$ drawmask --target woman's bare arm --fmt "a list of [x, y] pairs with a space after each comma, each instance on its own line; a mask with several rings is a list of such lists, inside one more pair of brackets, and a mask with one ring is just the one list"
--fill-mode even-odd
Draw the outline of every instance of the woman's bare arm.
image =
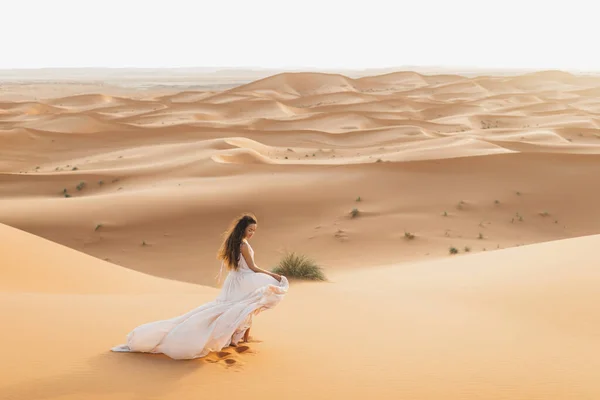
[[248, 248], [248, 246], [246, 243], [242, 243], [241, 250], [242, 255], [244, 258], [247, 264], [251, 270], [257, 273], [264, 273], [271, 276], [277, 280], [280, 281], [281, 277], [280, 275], [269, 272], [260, 268], [255, 264], [253, 259]]

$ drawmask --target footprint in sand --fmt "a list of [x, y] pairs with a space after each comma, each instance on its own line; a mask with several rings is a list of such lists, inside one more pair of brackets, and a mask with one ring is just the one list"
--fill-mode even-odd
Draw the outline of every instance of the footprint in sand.
[[214, 353], [214, 356], [210, 356], [205, 358], [205, 361], [209, 363], [215, 364], [223, 362], [224, 363], [228, 366], [231, 366], [235, 364], [239, 365], [238, 361], [232, 358], [228, 358], [233, 354], [231, 352], [225, 351], [220, 351], [216, 353]]
[[[227, 366], [240, 365], [240, 361], [231, 356], [236, 354], [229, 351], [220, 351], [212, 354], [215, 356], [210, 356], [205, 359], [206, 362], [213, 363], [219, 363], [224, 362]], [[250, 352], [250, 347], [245, 345], [237, 346], [234, 349], [237, 354], [240, 354]]]
[[240, 354], [246, 352], [251, 348], [248, 346], [243, 345], [245, 346], [239, 346], [235, 348], [235, 351]]
[[226, 351], [221, 351], [217, 353], [217, 356], [222, 359], [223, 358], [227, 357], [227, 356], [231, 355], [231, 353]]

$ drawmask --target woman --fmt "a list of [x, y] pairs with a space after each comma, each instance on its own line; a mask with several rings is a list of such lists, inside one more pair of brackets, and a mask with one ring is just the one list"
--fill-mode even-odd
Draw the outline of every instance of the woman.
[[235, 346], [242, 340], [247, 342], [253, 316], [266, 309], [272, 308], [279, 303], [287, 292], [289, 285], [286, 277], [261, 269], [254, 263], [254, 252], [248, 241], [257, 230], [257, 219], [251, 214], [244, 214], [233, 222], [226, 234], [217, 258], [222, 260], [219, 280], [225, 265], [230, 270], [218, 297], [214, 300], [175, 318], [147, 323], [137, 327], [127, 335], [127, 343], [113, 348], [117, 352], [135, 352], [162, 353], [174, 359], [190, 359], [203, 357], [209, 353], [231, 345]]

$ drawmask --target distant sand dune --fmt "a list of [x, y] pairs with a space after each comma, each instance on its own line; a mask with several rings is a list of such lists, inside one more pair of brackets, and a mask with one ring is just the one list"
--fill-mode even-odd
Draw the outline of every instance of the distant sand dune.
[[381, 99], [379, 96], [368, 94], [342, 91], [344, 92], [320, 94], [309, 96], [304, 96], [296, 99], [288, 100], [282, 100], [283, 103], [294, 106], [301, 109], [331, 106], [345, 107], [350, 104], [363, 104], [370, 101], [376, 101]]
[[95, 107], [112, 105], [110, 106], [135, 103], [135, 101], [123, 98], [101, 94], [81, 94], [83, 95], [78, 95], [59, 98], [49, 101], [49, 103], [56, 106], [77, 108], [84, 107]]
[[[488, 76], [469, 78], [456, 75], [424, 75], [409, 70], [353, 79], [339, 74], [311, 73], [282, 73], [223, 91], [184, 91], [141, 99], [97, 93], [72, 95], [38, 102], [4, 103], [0, 125], [5, 131], [22, 127], [57, 133], [83, 133], [124, 132], [133, 129], [172, 129], [183, 130], [230, 129], [248, 132], [290, 131], [319, 132], [335, 134], [412, 126], [426, 138], [466, 132], [490, 139], [488, 131], [510, 133], [513, 137], [539, 138], [539, 134], [528, 135], [528, 130], [561, 132], [553, 129], [571, 128], [589, 132], [600, 128], [596, 110], [600, 109], [600, 104], [592, 98], [599, 90], [600, 82], [593, 77], [581, 77], [559, 71], [543, 71], [517, 76], [498, 77]], [[258, 141], [266, 140], [263, 134]]]
[[[41, 145], [41, 141], [62, 142], [60, 134], [111, 135], [111, 144], [126, 139], [131, 142], [139, 135], [178, 142], [180, 137], [193, 135], [210, 140], [244, 135], [270, 149], [270, 155], [256, 148], [234, 151], [236, 155], [214, 154], [213, 161], [242, 164], [285, 162], [285, 156], [278, 148], [288, 148], [276, 135], [283, 135], [289, 141], [293, 133], [310, 158], [299, 161], [303, 164], [340, 164], [340, 159], [327, 161], [309, 152], [323, 144], [343, 146], [342, 142], [326, 135], [346, 135], [352, 148], [428, 140], [410, 151], [422, 152], [416, 158], [424, 159], [444, 151], [432, 152], [430, 139], [468, 135], [468, 140], [453, 142], [452, 149], [465, 146], [465, 154], [472, 154], [470, 148], [477, 142], [478, 156], [486, 148], [494, 155], [502, 145], [509, 151], [568, 152], [570, 144], [574, 153], [595, 153], [596, 138], [600, 129], [600, 103], [593, 99], [600, 85], [596, 78], [580, 77], [558, 71], [544, 71], [513, 77], [486, 76], [471, 78], [455, 75], [424, 75], [409, 70], [354, 79], [338, 74], [310, 73], [282, 73], [223, 91], [196, 91], [188, 90], [144, 98], [91, 93], [66, 96], [43, 101], [3, 103], [0, 125], [4, 132], [0, 140], [7, 145], [13, 161], [26, 152], [22, 146], [29, 142], [20, 135], [8, 134], [22, 128], [31, 129], [27, 135]], [[81, 164], [86, 158], [67, 157], [65, 149], [46, 145], [55, 154], [66, 154], [60, 161], [44, 165]], [[363, 163], [366, 159], [359, 152], [344, 159], [346, 163]], [[391, 158], [410, 160], [402, 150], [403, 156]], [[375, 161], [371, 153], [367, 160]]]
[[104, 121], [98, 117], [82, 114], [80, 115], [60, 115], [42, 120], [24, 123], [22, 126], [27, 128], [31, 128], [53, 132], [74, 133], [91, 133], [107, 131], [113, 131], [127, 129], [127, 127], [113, 122]]
[[461, 80], [464, 78], [457, 76], [446, 76], [445, 78], [442, 76], [433, 76], [429, 77], [419, 73], [411, 71], [400, 71], [380, 75], [368, 76], [356, 79], [356, 82], [363, 87], [369, 87], [369, 85], [396, 85], [419, 86], [425, 86], [431, 83], [442, 83], [448, 80], [452, 81], [457, 80]]
[[230, 150], [225, 154], [220, 154], [213, 156], [213, 159], [218, 162], [226, 163], [243, 164], [269, 164], [273, 162], [270, 158], [266, 157], [259, 152], [255, 150], [246, 148], [240, 148], [238, 149]]
[[187, 91], [183, 91], [178, 93], [159, 96], [155, 100], [160, 102], [181, 103], [191, 103], [200, 101], [219, 92], [215, 92], [207, 91], [205, 92]]
[[357, 91], [352, 83], [353, 79], [337, 74], [311, 73], [284, 73], [269, 77], [229, 90], [230, 93], [239, 93], [248, 92], [259, 93], [268, 92], [281, 93], [285, 95], [304, 96], [312, 96], [320, 94], [333, 93], [345, 91]]
[[0, 103], [0, 113], [7, 115], [34, 115], [53, 114], [60, 113], [65, 111], [64, 109], [47, 104], [36, 102], [17, 102], [15, 103]]
[[[577, 76], [559, 71], [543, 71], [517, 76], [484, 76], [471, 78], [455, 75], [426, 75], [410, 71], [400, 71], [380, 75], [352, 78], [338, 74], [312, 73], [281, 73], [230, 89], [202, 91], [185, 90], [145, 98], [93, 93], [64, 96], [36, 102], [3, 102], [0, 126], [4, 132], [16, 132], [15, 129], [28, 128], [37, 141], [49, 140], [57, 144], [62, 138], [50, 134], [109, 134], [116, 140], [118, 135], [129, 140], [141, 129], [156, 136], [164, 133], [166, 141], [179, 141], [174, 135], [190, 135], [193, 131], [210, 139], [232, 137], [245, 135], [266, 146], [284, 147], [275, 132], [296, 133], [306, 149], [334, 140], [323, 135], [365, 133], [365, 147], [382, 141], [372, 140], [378, 132], [404, 132], [396, 138], [385, 136], [384, 143], [401, 143], [409, 141], [464, 135], [480, 143], [490, 140], [490, 150], [506, 143], [508, 150], [515, 151], [514, 140], [522, 141], [521, 151], [557, 151], [549, 143], [560, 144], [560, 152], [568, 151], [568, 144], [572, 143], [574, 154], [582, 151], [578, 137], [585, 137], [585, 151], [594, 153], [595, 138], [600, 127], [600, 103], [595, 100], [600, 84], [597, 78]], [[5, 133], [1, 139], [15, 149], [27, 142]], [[258, 159], [254, 156], [236, 157], [235, 163], [256, 163]], [[256, 150], [265, 157], [261, 162], [273, 162], [272, 157]], [[214, 160], [224, 161], [227, 156], [215, 154]], [[352, 135], [352, 148], [361, 144]], [[315, 157], [314, 163], [320, 165], [325, 160]], [[11, 150], [14, 160], [21, 151]], [[557, 137], [571, 129], [563, 138]], [[535, 150], [531, 145], [543, 146]]]

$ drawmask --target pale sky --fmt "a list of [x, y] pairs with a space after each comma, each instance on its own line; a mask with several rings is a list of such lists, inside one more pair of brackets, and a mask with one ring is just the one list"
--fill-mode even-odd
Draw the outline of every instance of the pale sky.
[[338, 68], [343, 69], [415, 66], [600, 70], [600, 24], [597, 20], [599, 4], [594, 1], [530, 0], [413, 0], [409, 1], [353, 0], [238, 0], [100, 0], [0, 0], [3, 4], [0, 26], [0, 68], [81, 67], [199, 67]]

